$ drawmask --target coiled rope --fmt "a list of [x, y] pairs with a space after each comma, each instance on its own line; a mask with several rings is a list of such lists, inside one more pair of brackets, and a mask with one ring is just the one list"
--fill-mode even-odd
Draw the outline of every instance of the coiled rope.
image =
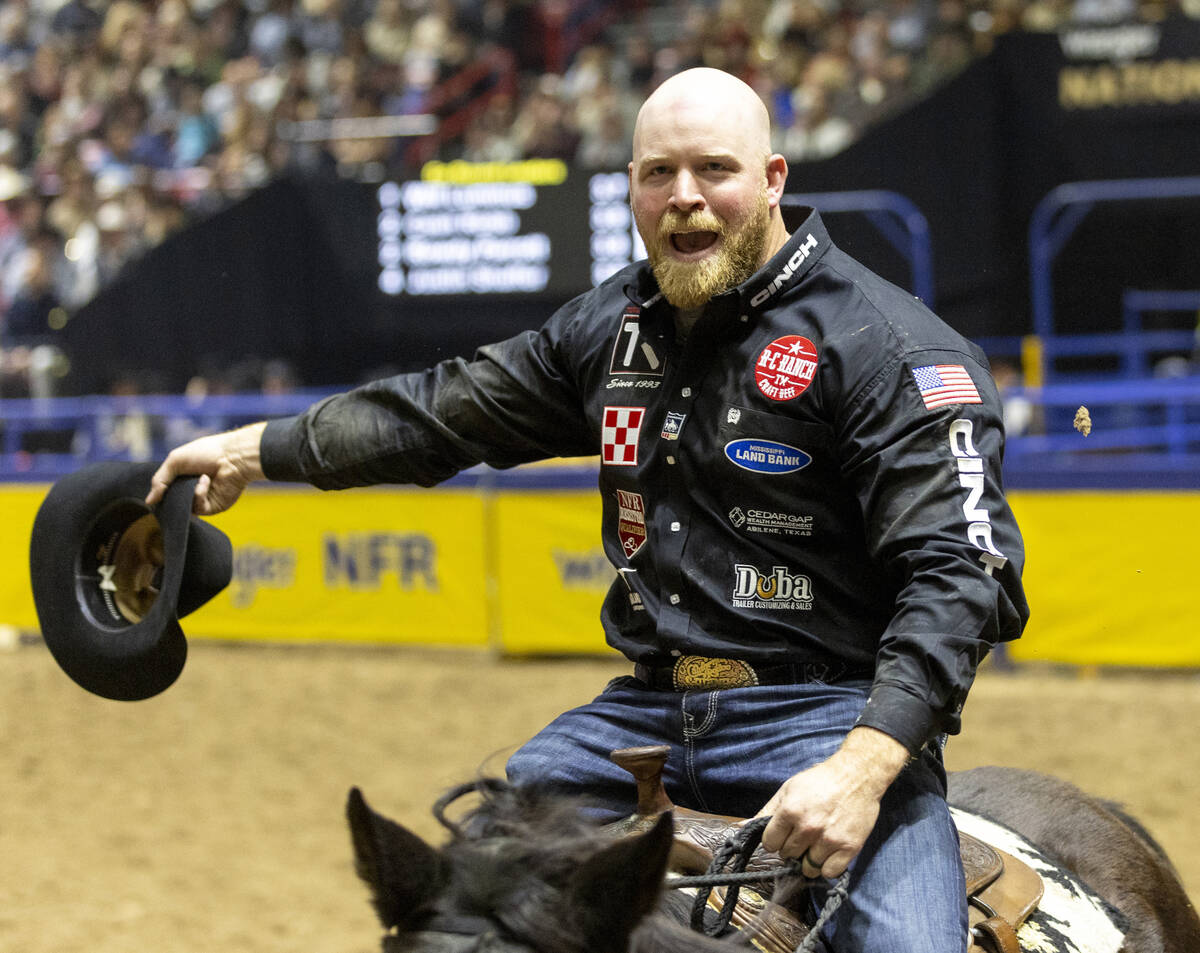
[[[745, 871], [746, 866], [759, 844], [770, 817], [760, 817], [749, 821], [728, 837], [720, 849], [716, 851], [707, 871], [702, 875], [672, 878], [665, 884], [671, 888], [698, 888], [692, 907], [690, 924], [692, 929], [712, 937], [720, 936], [729, 927], [737, 902], [740, 886], [744, 884], [769, 882], [787, 877], [797, 877], [814, 882], [801, 874], [801, 860], [793, 859], [769, 870]], [[819, 915], [795, 953], [816, 953], [820, 932], [846, 899], [849, 889], [849, 870], [835, 880]], [[728, 886], [728, 890], [717, 919], [709, 927], [704, 924], [704, 915], [714, 886]]]

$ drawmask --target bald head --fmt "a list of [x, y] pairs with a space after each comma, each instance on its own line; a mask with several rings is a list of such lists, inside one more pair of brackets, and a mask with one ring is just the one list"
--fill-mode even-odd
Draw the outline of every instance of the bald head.
[[651, 148], [660, 135], [676, 135], [682, 129], [707, 132], [727, 145], [735, 143], [765, 159], [770, 153], [770, 122], [768, 112], [763, 102], [750, 86], [728, 73], [715, 69], [702, 67], [688, 70], [668, 78], [647, 99], [639, 112], [635, 126], [633, 144], [634, 161]]

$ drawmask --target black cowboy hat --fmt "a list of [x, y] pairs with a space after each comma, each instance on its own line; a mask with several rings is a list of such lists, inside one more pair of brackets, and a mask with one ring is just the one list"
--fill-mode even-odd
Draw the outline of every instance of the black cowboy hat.
[[232, 547], [226, 534], [190, 514], [196, 477], [175, 480], [155, 507], [144, 504], [157, 463], [104, 462], [85, 467], [55, 482], [42, 503], [34, 522], [29, 553], [34, 601], [44, 640], [60, 666], [79, 686], [108, 699], [132, 701], [148, 698], [168, 688], [180, 674], [186, 659], [186, 641], [178, 619], [197, 609], [228, 585], [232, 576]]

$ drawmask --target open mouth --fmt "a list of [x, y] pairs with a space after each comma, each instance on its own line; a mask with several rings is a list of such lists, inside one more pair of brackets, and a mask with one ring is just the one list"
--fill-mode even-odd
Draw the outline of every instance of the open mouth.
[[719, 236], [715, 231], [691, 231], [689, 232], [676, 232], [671, 234], [671, 245], [678, 252], [685, 255], [691, 255], [701, 253], [715, 245]]

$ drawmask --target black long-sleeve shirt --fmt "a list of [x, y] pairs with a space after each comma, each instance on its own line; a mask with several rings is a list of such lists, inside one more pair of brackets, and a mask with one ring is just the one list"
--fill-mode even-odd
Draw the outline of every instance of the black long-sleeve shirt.
[[977, 666], [994, 643], [1019, 637], [1028, 615], [1020, 579], [1024, 555], [1020, 533], [1002, 492], [1002, 408], [982, 353], [914, 299], [837, 249], [813, 211], [781, 251], [746, 283], [713, 299], [685, 340], [676, 339], [673, 314], [644, 263], [631, 266], [558, 310], [542, 328], [481, 349], [473, 360], [449, 360], [419, 374], [401, 375], [320, 402], [299, 417], [269, 423], [262, 441], [264, 471], [272, 479], [305, 480], [325, 489], [380, 483], [434, 484], [480, 461], [500, 468], [551, 456], [599, 455], [604, 547], [618, 574], [601, 611], [608, 642], [636, 662], [667, 664], [680, 654], [741, 658], [757, 664], [822, 663], [875, 674], [861, 723], [883, 730], [914, 751], [942, 732], [954, 732]]

